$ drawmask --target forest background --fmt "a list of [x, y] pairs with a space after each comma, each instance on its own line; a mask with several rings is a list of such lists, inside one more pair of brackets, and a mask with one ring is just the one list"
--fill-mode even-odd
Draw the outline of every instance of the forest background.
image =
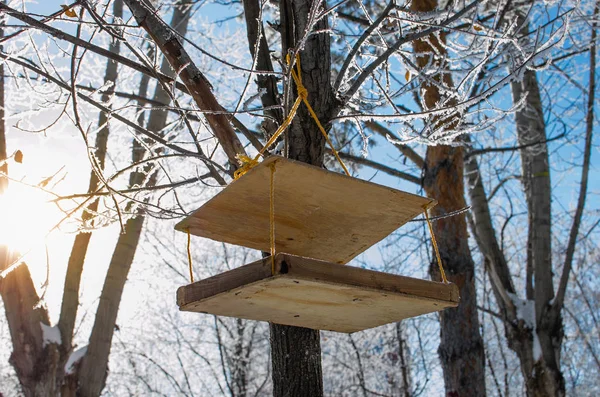
[[[598, 4], [592, 1], [484, 1], [439, 3], [429, 0], [379, 2], [259, 1], [79, 1], [72, 3], [21, 1], [2, 3], [0, 165], [2, 173], [0, 291], [5, 314], [0, 320], [0, 391], [4, 395], [215, 395], [246, 396], [293, 395], [293, 380], [282, 382], [278, 366], [286, 360], [272, 354], [273, 335], [311, 339], [300, 364], [320, 354], [322, 364], [310, 363], [308, 374], [293, 368], [298, 379], [323, 379], [315, 394], [359, 396], [477, 395], [597, 395], [600, 391], [598, 280], [600, 210], [595, 79]], [[174, 224], [221, 190], [232, 178], [239, 153], [256, 153], [285, 118], [297, 94], [285, 54], [298, 55], [309, 99], [354, 176], [433, 198], [440, 203], [432, 213], [448, 278], [461, 287], [461, 307], [350, 335], [325, 332], [292, 334], [263, 323], [178, 312], [175, 300], [176, 287], [188, 283], [186, 235], [173, 230]], [[421, 278], [439, 280], [425, 222], [419, 217], [349, 264]], [[341, 172], [305, 110], [300, 110], [285, 137], [271, 151]], [[202, 239], [192, 240], [195, 278], [204, 278], [258, 259], [261, 253]]]

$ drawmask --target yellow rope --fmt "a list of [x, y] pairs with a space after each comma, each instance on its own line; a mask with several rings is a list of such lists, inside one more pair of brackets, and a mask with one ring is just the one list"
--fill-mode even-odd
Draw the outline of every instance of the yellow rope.
[[291, 123], [301, 103], [301, 99], [298, 97], [292, 107], [288, 116], [275, 132], [269, 140], [254, 158], [249, 157], [244, 155], [238, 155], [237, 157], [241, 164], [240, 168], [234, 172], [234, 178], [237, 179], [243, 175], [259, 163], [259, 158], [264, 155], [264, 153], [277, 139], [287, 128]]
[[275, 166], [275, 161], [269, 165], [271, 171], [270, 176], [270, 239], [271, 268], [272, 275], [276, 274], [275, 273], [275, 213], [275, 189], [274, 178], [276, 169]]
[[[238, 155], [237, 157], [241, 164], [240, 168], [234, 172], [234, 179], [237, 179], [243, 175], [259, 163], [259, 159], [286, 129], [291, 123], [296, 114], [301, 102], [304, 102], [309, 112], [312, 117], [331, 148], [332, 152], [343, 169], [346, 175], [350, 176], [349, 172], [332, 143], [327, 133], [318, 118], [312, 107], [308, 101], [308, 92], [302, 83], [301, 74], [301, 68], [299, 54], [296, 58], [297, 71], [293, 69], [291, 73], [297, 87], [297, 97], [287, 117], [264, 146], [254, 158], [244, 155]], [[292, 63], [288, 53], [287, 59], [288, 67]]]
[[428, 225], [434, 249], [436, 255], [439, 268], [441, 275], [442, 280], [444, 283], [448, 283], [443, 267], [442, 262], [437, 243], [433, 229], [428, 213], [428, 207], [426, 206], [424, 211], [426, 220]]
[[[298, 71], [292, 70], [291, 74], [297, 86], [298, 98], [302, 98], [302, 99], [308, 110], [331, 149], [334, 155], [346, 174], [346, 175], [350, 176], [349, 172], [332, 143], [326, 131], [320, 122], [318, 117], [314, 111], [308, 100], [308, 93], [307, 89], [303, 85], [301, 75], [301, 68], [299, 54], [296, 57], [296, 62]], [[287, 60], [288, 64], [290, 64], [290, 58], [288, 53]]]
[[190, 279], [191, 283], [194, 283], [193, 270], [192, 262], [191, 247], [191, 236], [189, 227], [185, 230], [187, 230], [187, 249], [188, 259], [189, 269]]

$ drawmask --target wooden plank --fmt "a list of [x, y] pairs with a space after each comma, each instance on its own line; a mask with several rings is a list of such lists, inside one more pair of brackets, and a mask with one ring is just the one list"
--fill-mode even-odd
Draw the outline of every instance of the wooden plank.
[[319, 329], [341, 332], [355, 332], [408, 318], [457, 306], [459, 301], [458, 289], [455, 285], [415, 279], [283, 254], [278, 254], [276, 258], [276, 275], [270, 276], [270, 259], [259, 261], [180, 288], [177, 293], [180, 310], [191, 311]]
[[423, 207], [431, 204], [433, 200], [343, 175], [277, 156], [271, 156], [215, 196], [190, 216], [175, 226], [177, 230], [186, 231], [189, 227], [190, 233], [215, 240], [265, 251], [269, 251], [269, 200], [270, 164], [275, 163], [275, 227], [277, 251], [344, 264], [384, 238], [408, 221], [423, 212]]
[[328, 266], [327, 262], [282, 253], [276, 255], [276, 264], [280, 273], [283, 265], [289, 276], [309, 280], [330, 282], [380, 290], [384, 291], [418, 296], [422, 298], [427, 298], [459, 303], [459, 291], [456, 285], [396, 275], [361, 268], [340, 266]]
[[217, 275], [196, 282], [178, 289], [177, 294], [177, 304], [182, 307], [190, 302], [198, 301], [219, 293], [232, 290], [271, 277], [271, 258], [265, 258]]

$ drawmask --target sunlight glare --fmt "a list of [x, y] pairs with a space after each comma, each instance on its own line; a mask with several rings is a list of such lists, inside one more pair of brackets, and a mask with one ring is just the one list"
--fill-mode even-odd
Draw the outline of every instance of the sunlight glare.
[[17, 182], [11, 182], [8, 188], [0, 197], [0, 218], [2, 222], [0, 226], [0, 244], [6, 245], [12, 250], [25, 254], [30, 250], [44, 243], [45, 238], [60, 219], [60, 213], [53, 204], [48, 202], [50, 195], [37, 188], [24, 185]]

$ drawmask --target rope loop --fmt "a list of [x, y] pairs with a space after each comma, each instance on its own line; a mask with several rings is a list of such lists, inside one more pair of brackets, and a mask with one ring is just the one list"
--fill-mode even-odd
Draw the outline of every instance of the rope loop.
[[297, 88], [297, 91], [298, 97], [302, 99], [303, 100], [307, 100], [308, 98], [308, 91], [303, 85], [299, 85]]
[[[293, 79], [297, 87], [297, 97], [287, 117], [264, 146], [254, 158], [244, 155], [236, 155], [241, 166], [234, 173], [234, 179], [237, 179], [249, 171], [250, 169], [259, 164], [260, 157], [264, 155], [268, 148], [272, 146], [278, 138], [287, 128], [291, 123], [294, 118], [301, 103], [305, 104], [311, 116], [330, 147], [332, 152], [346, 174], [350, 176], [349, 172], [332, 143], [325, 129], [320, 122], [318, 117], [308, 100], [308, 91], [302, 83], [300, 59], [298, 53], [296, 56], [296, 71], [292, 68], [291, 73]], [[292, 67], [291, 56], [288, 54], [286, 59], [288, 67]]]
[[259, 164], [258, 157], [254, 158], [248, 157], [250, 156], [242, 155], [238, 154], [236, 157], [240, 163], [240, 167], [234, 172], [234, 179], [238, 179], [239, 177], [243, 175], [255, 166]]

